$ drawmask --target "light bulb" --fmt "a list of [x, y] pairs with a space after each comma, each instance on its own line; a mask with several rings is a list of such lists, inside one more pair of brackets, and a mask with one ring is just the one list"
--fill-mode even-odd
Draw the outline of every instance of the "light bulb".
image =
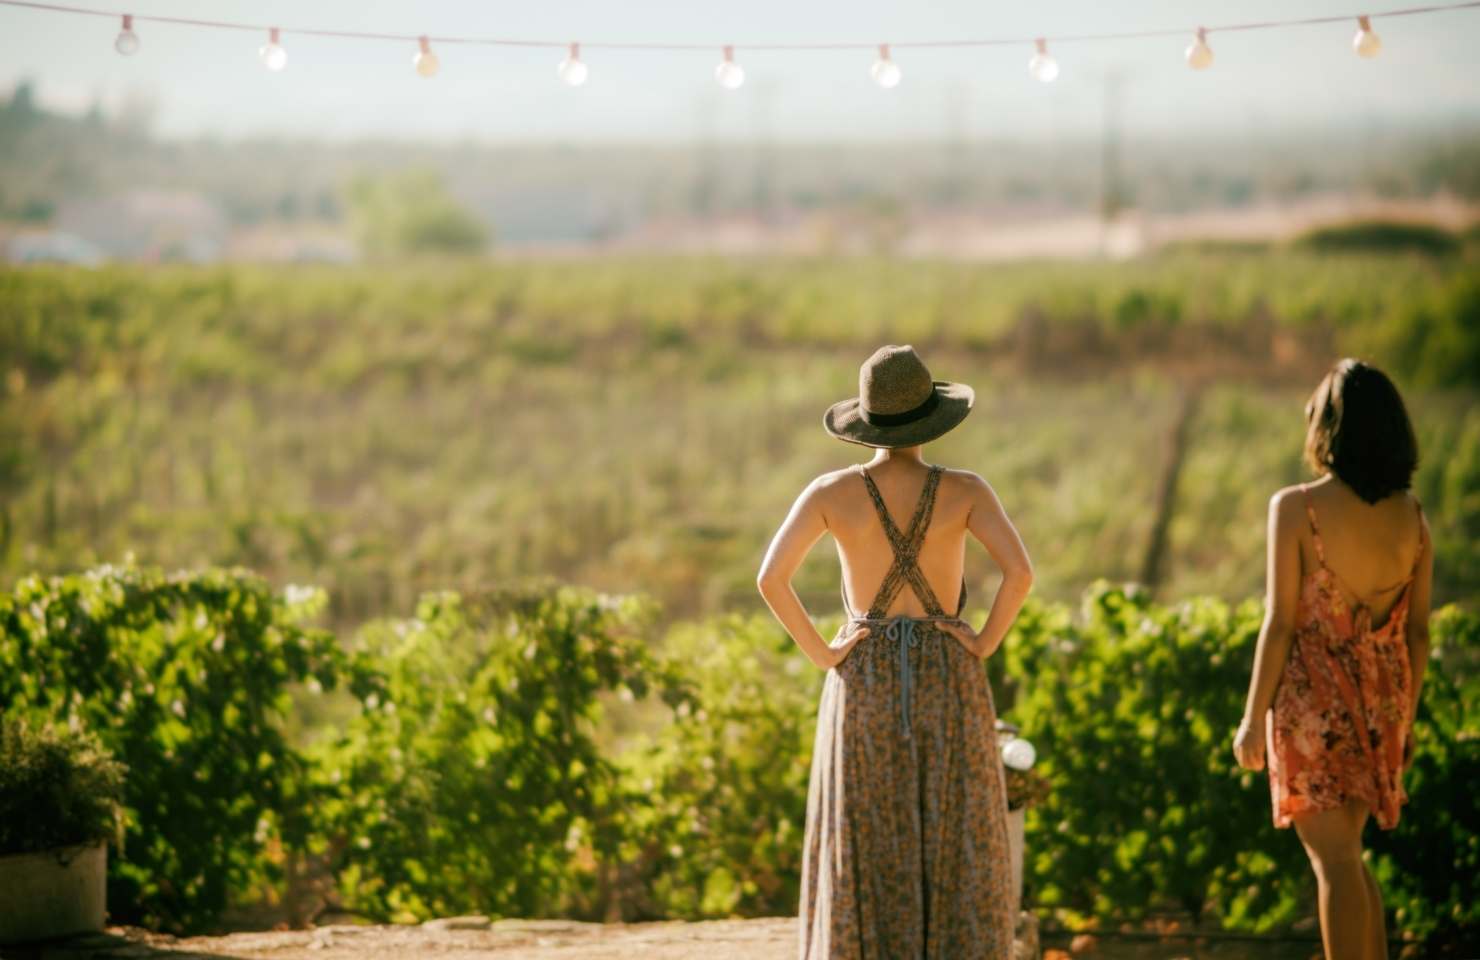
[[1028, 67], [1031, 75], [1040, 82], [1049, 83], [1056, 79], [1059, 74], [1059, 67], [1055, 59], [1047, 51], [1045, 39], [1040, 38], [1035, 41], [1036, 49], [1034, 56], [1030, 59]]
[[1364, 15], [1359, 17], [1359, 29], [1353, 38], [1353, 49], [1360, 56], [1364, 58], [1372, 58], [1377, 56], [1381, 49], [1381, 39], [1371, 28], [1369, 17]]
[[728, 90], [734, 90], [740, 88], [744, 81], [744, 69], [733, 60], [733, 46], [724, 46], [722, 60], [715, 68], [715, 79], [720, 86]]
[[424, 78], [431, 78], [437, 73], [440, 65], [438, 59], [431, 49], [427, 37], [423, 36], [419, 38], [420, 50], [414, 55], [413, 62], [417, 73]]
[[1025, 771], [1032, 768], [1036, 761], [1036, 750], [1029, 741], [1019, 738], [1014, 738], [1006, 743], [1001, 750], [1001, 754], [1004, 765], [1014, 770]]
[[137, 52], [140, 47], [140, 39], [132, 29], [133, 23], [132, 15], [124, 14], [122, 18], [122, 28], [115, 40], [115, 49], [120, 55], [129, 56]]
[[898, 85], [902, 77], [902, 71], [890, 58], [889, 47], [886, 43], [878, 47], [878, 58], [871, 67], [871, 75], [875, 83], [882, 88], [889, 89]]
[[570, 43], [568, 55], [558, 66], [558, 75], [565, 84], [572, 87], [578, 87], [585, 83], [589, 74], [588, 66], [579, 59], [579, 43]]
[[259, 57], [267, 69], [275, 72], [280, 71], [285, 67], [287, 60], [287, 53], [280, 43], [279, 29], [275, 27], [270, 29], [268, 43], [259, 48]]
[[1185, 51], [1185, 58], [1189, 67], [1195, 70], [1204, 70], [1212, 65], [1214, 58], [1213, 52], [1206, 42], [1206, 31], [1202, 28], [1198, 28], [1195, 38]]

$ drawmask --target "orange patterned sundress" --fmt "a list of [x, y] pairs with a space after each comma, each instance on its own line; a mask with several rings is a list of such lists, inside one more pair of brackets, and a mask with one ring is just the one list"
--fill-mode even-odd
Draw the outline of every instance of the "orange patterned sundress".
[[1410, 590], [1425, 548], [1421, 505], [1419, 554], [1407, 579], [1379, 593], [1402, 589], [1384, 623], [1374, 629], [1367, 603], [1350, 604], [1340, 579], [1326, 563], [1324, 546], [1306, 487], [1301, 487], [1319, 566], [1303, 577], [1293, 642], [1266, 724], [1268, 768], [1275, 827], [1286, 828], [1301, 814], [1340, 807], [1350, 798], [1364, 802], [1382, 829], [1392, 829], [1398, 823], [1400, 806], [1408, 799], [1402, 783], [1403, 757], [1412, 684], [1406, 637]]

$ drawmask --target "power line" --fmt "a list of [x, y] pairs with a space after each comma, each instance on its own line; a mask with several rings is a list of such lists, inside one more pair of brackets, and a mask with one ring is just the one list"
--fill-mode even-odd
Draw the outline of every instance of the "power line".
[[[447, 44], [563, 49], [570, 47], [570, 41], [458, 35], [432, 35], [282, 26], [271, 24], [140, 14], [26, 0], [0, 0], [0, 6], [118, 19], [127, 15], [132, 21], [265, 33], [270, 31], [305, 36], [412, 43], [424, 41]], [[1027, 45], [1037, 42], [1069, 43], [1187, 36], [1200, 31], [1210, 34], [1351, 22], [1362, 16], [1373, 20], [1480, 8], [1480, 0], [1468, 0], [1464, 2], [1403, 8], [1364, 14], [1338, 15], [1110, 33], [1045, 36], [890, 42], [888, 46], [895, 49], [968, 48]], [[778, 51], [868, 50], [878, 48], [877, 42], [847, 41], [837, 42], [728, 44], [735, 50]], [[720, 49], [727, 44], [687, 42], [580, 42], [583, 49], [646, 51], [687, 51]]]

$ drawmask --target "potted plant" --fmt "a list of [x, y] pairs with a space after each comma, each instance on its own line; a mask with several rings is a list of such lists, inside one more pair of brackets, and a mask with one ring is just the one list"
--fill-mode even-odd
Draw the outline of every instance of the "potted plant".
[[1048, 794], [1049, 786], [1047, 779], [1033, 769], [1036, 759], [1036, 751], [1030, 742], [1018, 736], [1018, 727], [999, 719], [996, 726], [1005, 775], [1008, 811], [1009, 844], [1013, 871], [1013, 901], [1021, 910], [1021, 896], [1024, 866], [1025, 812], [1027, 807], [1043, 799]]
[[121, 844], [123, 767], [89, 734], [27, 723], [15, 718], [0, 718], [0, 944], [37, 940], [102, 929], [105, 917], [106, 849], [108, 839]]

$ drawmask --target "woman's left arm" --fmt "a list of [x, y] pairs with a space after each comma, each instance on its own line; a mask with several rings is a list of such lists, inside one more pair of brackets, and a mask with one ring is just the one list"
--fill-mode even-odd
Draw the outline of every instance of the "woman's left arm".
[[[1002, 581], [994, 598], [986, 622], [978, 634], [961, 638], [978, 659], [985, 659], [996, 653], [1025, 602], [1033, 584], [1034, 571], [1026, 548], [992, 487], [981, 477], [971, 473], [972, 498], [966, 527], [986, 549], [1002, 573]], [[969, 634], [969, 625], [962, 632]]]
[[1425, 517], [1420, 513], [1421, 539], [1420, 548], [1422, 552], [1410, 590], [1406, 638], [1407, 653], [1410, 667], [1410, 701], [1407, 707], [1407, 719], [1410, 731], [1405, 747], [1404, 767], [1412, 763], [1412, 745], [1411, 726], [1415, 720], [1430, 647], [1429, 623], [1433, 572], [1433, 555], [1431, 533]]
[[1292, 642], [1301, 571], [1299, 534], [1302, 506], [1299, 493], [1285, 489], [1271, 498], [1268, 515], [1266, 592], [1265, 615], [1257, 642], [1244, 715], [1234, 740], [1234, 751], [1239, 765], [1252, 771], [1262, 769], [1265, 763], [1266, 717], [1284, 669]]

